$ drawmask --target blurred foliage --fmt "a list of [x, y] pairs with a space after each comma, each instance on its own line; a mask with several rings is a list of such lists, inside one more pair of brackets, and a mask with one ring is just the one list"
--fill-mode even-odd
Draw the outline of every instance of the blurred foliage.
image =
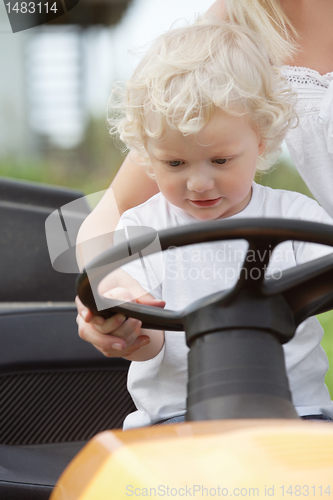
[[308, 196], [313, 197], [310, 191], [294, 166], [290, 158], [283, 155], [270, 170], [266, 173], [257, 174], [255, 181], [265, 186], [269, 186], [276, 189], [282, 189], [299, 192]]
[[332, 400], [333, 398], [333, 311], [329, 311], [329, 312], [319, 315], [318, 318], [324, 330], [324, 337], [321, 344], [325, 351], [327, 355], [329, 362], [330, 368], [326, 375], [325, 381], [329, 390]]
[[[311, 193], [289, 158], [287, 159], [278, 161], [274, 167], [266, 174], [262, 174], [261, 176], [257, 176], [256, 181], [268, 186], [278, 189], [285, 189], [299, 192], [308, 196], [313, 197]], [[328, 356], [330, 368], [326, 375], [326, 379], [325, 380], [332, 399], [333, 399], [333, 310], [326, 313], [319, 315], [318, 318], [324, 330], [324, 337], [321, 344]]]
[[87, 195], [107, 188], [116, 174], [123, 160], [123, 155], [108, 134], [107, 125], [104, 120], [91, 120], [87, 128], [84, 140], [78, 147], [66, 150], [49, 146], [44, 148], [44, 152], [36, 159], [28, 158], [24, 161], [11, 158], [0, 158], [0, 176], [69, 187], [81, 190]]

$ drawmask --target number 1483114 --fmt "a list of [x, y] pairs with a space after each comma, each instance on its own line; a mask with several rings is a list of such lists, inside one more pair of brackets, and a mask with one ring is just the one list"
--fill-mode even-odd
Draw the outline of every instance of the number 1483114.
[[316, 496], [320, 497], [327, 496], [329, 497], [331, 494], [330, 486], [315, 485], [311, 486], [307, 485], [296, 485], [292, 486], [280, 486], [282, 496], [312, 496], [310, 497]]
[[47, 13], [52, 12], [56, 13], [58, 9], [55, 1], [52, 5], [47, 2], [43, 3], [44, 2], [35, 3], [37, 2], [16, 2], [12, 7], [10, 2], [6, 4], [8, 14], [14, 12], [23, 14], [28, 13], [26, 14], [40, 13], [44, 12]]

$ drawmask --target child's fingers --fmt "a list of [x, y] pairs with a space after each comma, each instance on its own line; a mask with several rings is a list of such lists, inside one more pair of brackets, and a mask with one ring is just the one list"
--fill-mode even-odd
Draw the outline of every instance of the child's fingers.
[[[142, 334], [141, 328], [142, 324], [139, 320], [132, 318], [127, 318], [122, 314], [116, 314], [110, 318], [106, 319], [92, 314], [82, 303], [78, 297], [77, 299], [78, 314], [77, 321], [79, 328], [79, 335], [82, 339], [91, 343], [106, 356], [113, 357], [117, 356], [126, 357], [150, 342], [150, 338]], [[164, 308], [166, 302], [156, 299], [147, 292], [138, 299], [134, 299], [130, 291], [120, 287], [118, 287], [105, 293], [105, 296], [119, 300], [125, 301], [134, 301], [138, 303]]]
[[120, 334], [126, 338], [119, 337], [119, 330], [124, 330], [124, 326], [111, 333], [107, 334], [99, 332], [94, 325], [85, 323], [81, 316], [78, 315], [79, 336], [84, 340], [92, 344], [101, 352], [106, 356], [111, 357], [124, 357], [131, 354], [143, 346], [148, 344], [150, 341], [149, 337], [144, 335], [139, 335], [141, 328], [137, 328], [135, 332], [130, 332], [126, 324], [127, 332], [121, 331]]
[[135, 298], [134, 297], [130, 290], [127, 289], [122, 287], [117, 287], [112, 289], [111, 289], [103, 294], [104, 297], [126, 302], [131, 301]]
[[119, 356], [124, 357], [128, 356], [142, 347], [150, 343], [150, 338], [145, 335], [141, 335], [136, 337], [134, 341], [129, 345], [123, 346], [119, 341], [118, 337], [108, 339], [109, 341], [104, 344], [104, 352], [109, 353], [106, 355], [113, 356]]
[[[106, 319], [102, 318], [103, 317], [93, 315], [88, 309], [80, 309], [76, 321], [79, 326], [84, 324], [88, 324], [92, 327], [99, 331], [100, 333], [107, 334], [116, 329], [123, 323], [126, 321], [126, 317], [122, 314], [116, 314], [110, 318]], [[83, 320], [80, 322], [79, 320]]]
[[89, 323], [86, 323], [79, 314], [77, 318], [77, 322], [79, 327], [79, 335], [83, 340], [92, 341], [91, 336], [96, 332], [105, 336], [113, 336], [118, 338], [121, 345], [125, 347], [133, 343], [140, 334], [141, 332], [141, 321], [131, 318], [127, 318], [120, 314], [118, 314], [104, 321], [102, 325], [95, 322], [100, 318], [96, 317]]
[[[117, 330], [125, 323], [127, 318], [122, 314], [116, 314], [109, 318], [105, 319], [99, 316], [95, 316], [89, 323], [98, 331], [104, 334], [108, 334]], [[136, 326], [134, 325], [133, 329]]]
[[92, 312], [82, 303], [78, 296], [76, 296], [75, 301], [77, 307], [78, 313], [87, 323], [91, 321], [94, 316]]
[[[109, 293], [110, 289], [113, 293], [117, 290], [126, 290], [131, 296], [125, 296], [123, 300], [130, 299], [136, 299], [146, 295], [147, 291], [140, 285], [138, 281], [122, 269], [117, 269], [103, 279], [98, 288], [99, 292], [105, 296]], [[117, 298], [116, 296], [114, 297], [112, 298]]]
[[132, 318], [128, 318], [125, 322], [122, 323], [120, 327], [113, 331], [108, 334], [114, 336], [115, 336], [119, 339], [124, 341], [127, 346], [131, 345], [141, 333], [141, 327], [142, 323], [138, 320]]
[[[121, 323], [125, 321], [126, 317], [121, 314], [116, 314], [110, 318], [106, 319], [100, 316], [93, 314], [81, 301], [78, 296], [75, 299], [79, 315], [83, 318], [86, 323], [91, 323], [97, 326], [103, 326], [102, 334], [103, 332], [107, 332], [108, 329], [112, 330], [119, 326]], [[105, 296], [116, 299], [122, 301], [129, 301], [133, 298], [129, 291], [123, 288], [118, 287], [106, 293]]]
[[124, 355], [124, 351], [119, 351], [121, 355], [121, 356], [126, 357], [132, 354], [136, 351], [145, 346], [149, 344], [151, 340], [148, 336], [144, 335], [140, 335], [131, 345], [126, 347], [125, 353]]
[[164, 308], [166, 304], [165, 301], [157, 299], [152, 295], [148, 293], [143, 294], [141, 297], [136, 299], [136, 302], [143, 305], [148, 305], [156, 307]]
[[126, 347], [125, 341], [116, 337], [113, 337], [113, 335], [107, 335], [97, 330], [94, 325], [85, 322], [79, 314], [77, 317], [78, 331], [79, 337], [83, 340], [91, 343], [99, 350], [104, 353], [106, 348], [110, 351], [112, 343], [118, 342], [122, 348]]

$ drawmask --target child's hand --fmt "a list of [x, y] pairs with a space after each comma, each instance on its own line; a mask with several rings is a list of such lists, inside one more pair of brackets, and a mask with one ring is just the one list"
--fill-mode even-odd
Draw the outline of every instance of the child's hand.
[[[93, 315], [90, 310], [85, 307], [77, 296], [76, 301], [78, 312], [77, 321], [79, 329], [79, 335], [82, 339], [91, 343], [101, 352], [108, 357], [127, 357], [151, 343], [151, 337], [149, 333], [157, 335], [161, 333], [148, 330], [141, 330], [141, 321], [131, 318], [127, 318], [122, 314], [117, 314], [108, 319]], [[162, 308], [165, 306], [165, 302], [154, 298], [153, 296], [143, 291], [144, 295], [134, 301], [138, 303]], [[130, 292], [123, 288], [118, 287], [104, 295], [109, 297], [121, 300], [133, 300]]]

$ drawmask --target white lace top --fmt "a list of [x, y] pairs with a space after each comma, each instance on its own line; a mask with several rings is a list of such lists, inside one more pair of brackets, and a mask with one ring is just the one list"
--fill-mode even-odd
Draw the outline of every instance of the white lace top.
[[286, 138], [287, 145], [292, 158], [298, 170], [314, 196], [327, 212], [333, 217], [333, 72], [322, 76], [317, 71], [301, 67], [281, 66], [281, 74], [290, 82], [293, 89], [298, 95], [297, 111], [299, 118], [299, 123], [297, 127], [289, 131]]

